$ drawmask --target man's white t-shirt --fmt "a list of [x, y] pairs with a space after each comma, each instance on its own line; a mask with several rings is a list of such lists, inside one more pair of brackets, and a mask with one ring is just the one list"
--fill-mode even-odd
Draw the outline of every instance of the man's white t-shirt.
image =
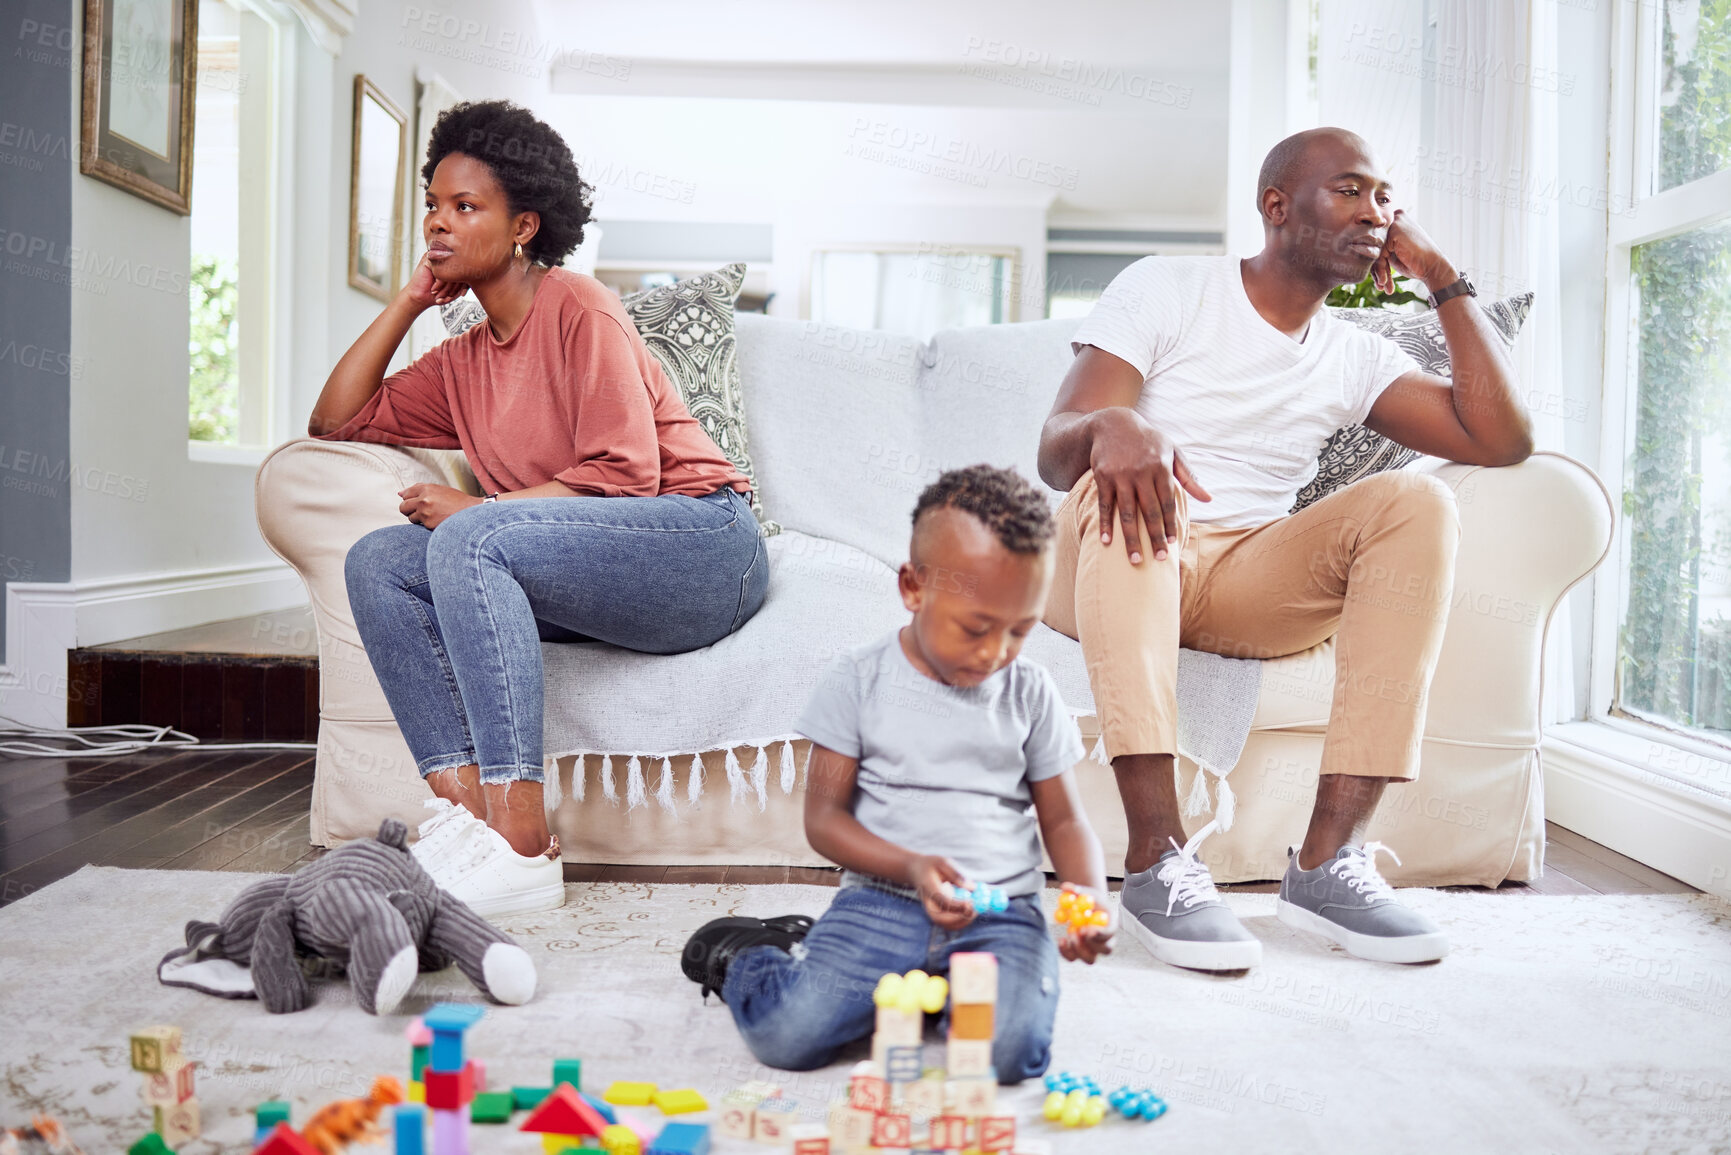
[[1245, 293], [1238, 257], [1145, 257], [1119, 273], [1072, 337], [1073, 348], [1091, 344], [1132, 364], [1146, 379], [1135, 410], [1174, 441], [1211, 502], [1188, 501], [1191, 522], [1236, 528], [1260, 525], [1287, 515], [1299, 491], [1315, 477], [1319, 450], [1339, 428], [1364, 421], [1381, 392], [1399, 376], [1418, 369], [1417, 363], [1393, 342], [1319, 310], [1299, 342], [1264, 321]]

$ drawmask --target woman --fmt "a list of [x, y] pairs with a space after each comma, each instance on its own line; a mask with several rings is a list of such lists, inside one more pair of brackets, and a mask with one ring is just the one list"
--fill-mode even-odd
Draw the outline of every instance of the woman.
[[[593, 279], [556, 267], [582, 241], [589, 193], [562, 138], [527, 111], [505, 102], [461, 103], [439, 116], [424, 164], [426, 253], [403, 289], [334, 367], [308, 422], [311, 436], [463, 450], [485, 497], [424, 483], [400, 492], [405, 523], [370, 533], [349, 550], [345, 574], [356, 623], [392, 710], [441, 812], [425, 824], [415, 852], [442, 885], [484, 915], [550, 909], [564, 901], [560, 857], [543, 812], [541, 641], [599, 640], [639, 651], [673, 654], [711, 644], [736, 629], [759, 609], [767, 589], [767, 561], [749, 503], [747, 482], [694, 420], [611, 291]], [[385, 379], [384, 369], [417, 315], [461, 296], [472, 289], [488, 318]]]

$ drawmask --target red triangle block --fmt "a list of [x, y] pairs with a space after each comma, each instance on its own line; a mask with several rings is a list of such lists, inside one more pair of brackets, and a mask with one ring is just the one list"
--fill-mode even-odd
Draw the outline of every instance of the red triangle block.
[[581, 1096], [570, 1083], [561, 1083], [553, 1091], [528, 1117], [520, 1126], [520, 1131], [582, 1136], [601, 1136], [607, 1124], [603, 1116]]
[[264, 1142], [254, 1150], [253, 1155], [322, 1155], [319, 1151], [286, 1124], [279, 1122], [269, 1134]]

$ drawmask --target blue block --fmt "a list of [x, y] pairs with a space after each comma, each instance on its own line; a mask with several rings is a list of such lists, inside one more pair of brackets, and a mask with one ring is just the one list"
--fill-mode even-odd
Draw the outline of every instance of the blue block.
[[675, 1122], [666, 1124], [656, 1139], [651, 1142], [644, 1155], [708, 1155], [710, 1148], [710, 1130], [708, 1125]]
[[473, 1004], [437, 1004], [422, 1016], [423, 1025], [434, 1034], [427, 1069], [443, 1072], [460, 1072], [464, 1062], [463, 1034], [485, 1014], [485, 1007]]
[[398, 1104], [394, 1109], [394, 1155], [426, 1155], [425, 1138], [425, 1128], [426, 1108], [419, 1103]]
[[618, 1120], [612, 1105], [607, 1103], [601, 1098], [579, 1091], [578, 1094], [603, 1117], [608, 1124], [617, 1124]]

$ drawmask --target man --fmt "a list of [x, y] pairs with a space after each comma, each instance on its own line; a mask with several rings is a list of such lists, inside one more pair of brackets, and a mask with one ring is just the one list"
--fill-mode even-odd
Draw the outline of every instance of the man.
[[[1039, 470], [1049, 485], [1071, 491], [1060, 513], [1058, 571], [1045, 621], [1081, 641], [1130, 832], [1122, 901], [1125, 925], [1158, 959], [1199, 970], [1238, 970], [1260, 962], [1260, 943], [1226, 910], [1194, 848], [1212, 824], [1186, 845], [1175, 790], [1177, 648], [1181, 645], [1244, 658], [1293, 654], [1335, 636], [1336, 680], [1316, 799], [1303, 845], [1291, 852], [1278, 907], [1283, 922], [1326, 935], [1357, 956], [1399, 962], [1433, 961], [1447, 953], [1447, 937], [1429, 920], [1397, 903], [1362, 840], [1386, 784], [1416, 777], [1426, 697], [1446, 621], [1459, 528], [1452, 493], [1432, 476], [1396, 471], [1370, 476], [1289, 515], [1326, 438], [1354, 421], [1422, 453], [1487, 467], [1519, 463], [1532, 452], [1532, 434], [1499, 342], [1466, 281], [1419, 226], [1392, 206], [1390, 185], [1362, 139], [1340, 128], [1299, 132], [1270, 151], [1257, 182], [1266, 245], [1255, 257], [1145, 258], [1118, 275], [1074, 337], [1075, 359], [1042, 432]], [[1372, 272], [1386, 292], [1399, 272], [1427, 285], [1451, 356], [1453, 382], [1425, 373], [1393, 343], [1331, 317], [1321, 306], [1331, 289]]]

